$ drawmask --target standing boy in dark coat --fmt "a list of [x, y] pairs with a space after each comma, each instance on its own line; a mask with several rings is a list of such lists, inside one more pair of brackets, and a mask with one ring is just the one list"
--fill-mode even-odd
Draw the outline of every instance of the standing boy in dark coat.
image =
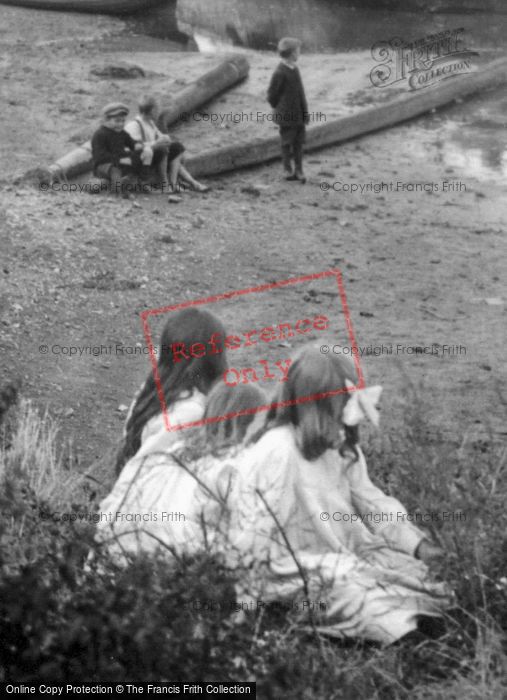
[[[282, 60], [273, 74], [268, 91], [268, 101], [274, 110], [274, 119], [279, 124], [280, 130], [283, 164], [287, 180], [305, 182], [302, 165], [303, 149], [305, 138], [305, 126], [309, 120], [308, 108], [300, 73], [296, 65], [300, 52], [301, 43], [298, 39], [290, 38], [282, 38], [278, 45], [278, 50]], [[294, 158], [294, 170], [291, 164]]]
[[143, 149], [143, 145], [137, 142], [124, 130], [125, 120], [129, 110], [123, 103], [110, 103], [102, 111], [103, 123], [95, 132], [92, 137], [92, 154], [95, 174], [110, 181], [110, 187], [114, 193], [121, 194], [125, 198], [129, 197], [128, 189], [134, 177], [139, 174], [142, 164], [139, 156]]

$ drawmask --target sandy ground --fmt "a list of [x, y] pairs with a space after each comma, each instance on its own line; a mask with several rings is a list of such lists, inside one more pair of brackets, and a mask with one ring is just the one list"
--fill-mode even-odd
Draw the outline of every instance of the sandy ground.
[[[505, 255], [505, 182], [477, 181], [467, 172], [442, 164], [438, 115], [306, 156], [307, 186], [281, 181], [278, 163], [212, 179], [213, 190], [204, 196], [185, 192], [181, 203], [170, 205], [161, 194], [139, 195], [132, 203], [109, 197], [59, 191], [42, 192], [29, 184], [13, 184], [14, 177], [37, 165], [49, 163], [89, 137], [104, 101], [120, 99], [135, 108], [136, 96], [150, 91], [164, 98], [216, 64], [218, 56], [169, 51], [171, 43], [128, 36], [120, 19], [42, 12], [3, 7], [0, 59], [3, 68], [2, 201], [1, 379], [21, 377], [25, 394], [61, 420], [62, 435], [73, 440], [77, 462], [86, 467], [119, 437], [126, 406], [150, 367], [139, 315], [144, 310], [338, 267], [342, 273], [352, 322], [359, 347], [385, 346], [378, 356], [366, 356], [360, 361], [370, 383], [383, 383], [383, 431], [397, 430], [406, 407], [403, 391], [409, 381], [420, 387], [420, 400], [431, 407], [430, 420], [452, 442], [484, 439], [490, 427], [498, 440], [505, 434], [505, 398], [504, 356], [506, 291], [502, 277]], [[324, 314], [331, 319], [332, 341], [348, 344], [340, 299], [333, 279], [321, 279], [213, 305], [232, 333]], [[301, 65], [311, 108], [332, 118], [386, 97], [369, 86], [367, 54], [304, 56]], [[272, 55], [250, 52], [251, 78], [207, 107], [208, 114], [266, 110], [265, 88], [276, 59]], [[193, 152], [271, 132], [272, 125], [255, 121], [220, 126], [193, 120], [171, 131]], [[394, 191], [354, 193], [322, 189], [322, 183], [438, 183], [437, 193]], [[147, 77], [130, 80], [103, 79], [90, 74], [90, 67], [125, 61], [144, 67]], [[232, 366], [245, 367], [266, 358], [271, 364], [287, 357], [292, 340], [232, 357]], [[114, 348], [95, 355], [85, 349], [81, 357], [64, 354], [68, 346]], [[443, 180], [463, 183], [457, 191], [442, 192]], [[434, 347], [434, 355], [397, 349]], [[443, 345], [465, 348], [445, 353]], [[261, 384], [271, 392], [276, 379]], [[161, 322], [153, 328], [156, 340]]]

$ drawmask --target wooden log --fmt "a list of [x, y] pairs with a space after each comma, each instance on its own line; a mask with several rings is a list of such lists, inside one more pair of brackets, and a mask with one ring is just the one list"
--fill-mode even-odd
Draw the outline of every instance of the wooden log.
[[[433, 86], [414, 91], [378, 106], [363, 110], [355, 114], [312, 127], [307, 130], [305, 150], [310, 151], [349, 140], [385, 128], [392, 126], [448, 104], [458, 99], [467, 97], [482, 90], [486, 90], [507, 82], [507, 58], [502, 58], [486, 64], [474, 72], [448, 78]], [[186, 164], [189, 170], [198, 177], [209, 176], [270, 161], [280, 156], [279, 138], [274, 136], [269, 138], [251, 140], [241, 144], [205, 151], [200, 154], [187, 159]]]
[[[159, 121], [159, 126], [163, 131], [167, 131], [168, 126], [178, 120], [182, 114], [189, 113], [247, 77], [249, 70], [249, 63], [246, 57], [240, 54], [232, 54], [227, 57], [215, 68], [191, 83], [172, 97], [167, 106], [163, 105]], [[45, 169], [38, 169], [39, 179], [44, 182], [50, 182], [59, 177], [71, 178], [90, 171], [92, 167], [91, 141], [89, 141], [65, 155]]]
[[71, 11], [102, 14], [127, 14], [149, 9], [158, 5], [166, 0], [0, 0], [0, 4], [46, 10], [67, 11]]
[[162, 110], [159, 119], [159, 128], [166, 133], [168, 126], [178, 120], [182, 114], [189, 113], [212, 99], [228, 88], [247, 77], [249, 70], [249, 62], [245, 55], [237, 54], [225, 60], [221, 64], [186, 87], [174, 97], [166, 108]]

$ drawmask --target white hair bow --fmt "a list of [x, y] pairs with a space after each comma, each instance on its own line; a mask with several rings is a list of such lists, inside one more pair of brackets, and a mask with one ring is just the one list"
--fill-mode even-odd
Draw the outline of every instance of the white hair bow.
[[350, 396], [345, 406], [342, 418], [344, 424], [350, 426], [355, 426], [365, 417], [369, 419], [376, 428], [379, 424], [379, 413], [377, 407], [378, 402], [382, 391], [382, 387], [378, 385], [361, 389], [354, 389], [355, 385], [346, 379], [346, 387], [354, 390], [349, 392]]

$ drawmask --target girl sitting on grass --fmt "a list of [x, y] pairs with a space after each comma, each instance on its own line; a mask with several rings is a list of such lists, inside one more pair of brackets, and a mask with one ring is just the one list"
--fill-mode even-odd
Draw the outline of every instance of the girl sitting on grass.
[[186, 514], [185, 527], [179, 528], [177, 542], [183, 551], [189, 552], [221, 542], [227, 535], [229, 512], [229, 496], [237, 474], [236, 459], [243, 447], [244, 440], [258, 422], [258, 408], [266, 403], [266, 396], [256, 385], [248, 384], [231, 387], [220, 381], [215, 384], [208, 397], [204, 418], [205, 425], [184, 444], [182, 453], [175, 455], [177, 462], [188, 474], [188, 481], [180, 480], [178, 493], [171, 494], [170, 499]]
[[225, 330], [220, 320], [210, 313], [196, 308], [189, 308], [170, 315], [162, 332], [157, 365], [159, 384], [155, 381], [153, 373], [149, 374], [132, 405], [127, 418], [123, 444], [118, 454], [116, 468], [118, 477], [111, 492], [100, 504], [100, 510], [111, 515], [99, 523], [99, 530], [114, 524], [118, 532], [131, 529], [133, 517], [141, 518], [128, 505], [134, 501], [140, 503], [144, 510], [150, 511], [150, 504], [157, 499], [160, 482], [167, 483], [171, 478], [175, 487], [182, 470], [171, 470], [168, 476], [167, 460], [159, 457], [181, 446], [196, 427], [167, 430], [158, 390], [161, 389], [170, 424], [173, 428], [202, 420], [204, 414], [207, 394], [228, 366], [225, 354], [205, 354], [201, 357], [191, 356], [183, 361], [175, 362], [171, 347], [182, 342], [187, 348], [196, 343], [206, 343], [213, 332], [225, 336]]
[[[187, 359], [175, 362], [171, 349], [173, 345], [183, 344], [187, 348], [196, 343], [206, 343], [212, 334], [225, 334], [224, 328], [219, 319], [209, 312], [193, 307], [171, 314], [164, 327], [161, 337], [157, 370], [170, 422], [174, 426], [202, 419], [205, 408], [205, 396], [227, 368], [226, 353], [207, 353], [200, 357], [191, 356]], [[186, 430], [171, 432], [166, 431], [164, 417], [153, 372], [150, 372], [132, 404], [127, 415], [123, 444], [117, 459], [117, 474], [121, 471], [126, 461], [137, 453], [146, 454], [154, 449], [165, 449], [181, 439]]]
[[[234, 476], [234, 458], [255, 415], [255, 409], [266, 402], [262, 392], [253, 385], [230, 387], [219, 381], [210, 392], [204, 414], [204, 426], [193, 430], [189, 439], [168, 451], [153, 452], [145, 458], [146, 471], [136, 472], [127, 491], [123, 486], [128, 465], [120, 478], [122, 488], [115, 487], [112, 494], [101, 503], [99, 511], [105, 515], [98, 522], [97, 541], [107, 543], [108, 551], [120, 563], [126, 563], [129, 556], [144, 553], [191, 553], [208, 548], [219, 541], [219, 534], [223, 535], [227, 527], [227, 499]], [[110, 512], [117, 514], [111, 523], [107, 517]], [[137, 457], [128, 464], [140, 461]]]
[[[295, 357], [276, 400], [278, 404], [269, 411], [264, 425], [238, 463], [238, 477], [229, 501], [234, 504], [230, 530], [229, 555], [232, 566], [244, 566], [245, 574], [238, 585], [238, 598], [289, 605], [294, 609], [295, 602], [308, 599], [307, 610], [317, 601], [316, 623], [319, 631], [340, 638], [362, 638], [384, 643], [393, 642], [417, 627], [419, 616], [439, 616], [450, 603], [451, 597], [446, 586], [429, 582], [427, 566], [419, 559], [429, 557], [437, 551], [421, 531], [409, 522], [403, 506], [395, 499], [386, 495], [371, 482], [363, 455], [357, 441], [357, 422], [366, 415], [376, 421], [375, 401], [381, 388], [346, 391], [357, 382], [353, 365], [342, 356], [321, 354], [315, 346], [305, 346]], [[343, 393], [325, 395], [336, 390]]]

